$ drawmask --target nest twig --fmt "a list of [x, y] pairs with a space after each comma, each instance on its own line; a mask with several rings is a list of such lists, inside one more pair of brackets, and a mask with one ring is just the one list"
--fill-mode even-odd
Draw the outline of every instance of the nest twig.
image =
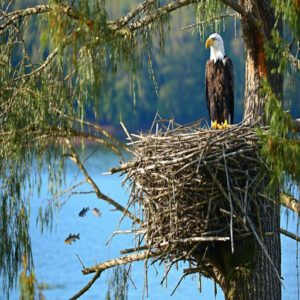
[[[261, 239], [265, 233], [261, 231], [261, 217], [257, 212], [257, 206], [265, 192], [264, 178], [268, 170], [261, 158], [259, 139], [253, 126], [241, 124], [232, 126], [225, 130], [213, 130], [206, 128], [201, 128], [197, 122], [184, 126], [177, 125], [170, 121], [158, 120], [152, 127], [152, 132], [145, 134], [131, 134], [129, 137], [134, 157], [132, 161], [111, 170], [112, 173], [121, 172], [126, 175], [125, 181], [132, 185], [131, 202], [139, 207], [139, 218], [143, 221], [138, 229], [144, 233], [143, 237], [135, 248], [127, 249], [122, 253], [128, 253], [147, 249], [151, 251], [160, 250], [159, 260], [164, 261], [168, 260], [173, 261], [180, 259], [192, 261], [194, 250], [204, 254], [209, 244], [230, 241], [231, 245], [231, 251], [234, 252], [234, 239], [242, 239], [251, 235], [256, 239], [270, 261], [273, 264], [265, 249]], [[260, 130], [266, 131], [267, 127]]]

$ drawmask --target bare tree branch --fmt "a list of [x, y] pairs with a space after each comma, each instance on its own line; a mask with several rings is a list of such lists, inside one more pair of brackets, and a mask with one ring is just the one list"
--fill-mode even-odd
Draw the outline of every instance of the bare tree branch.
[[94, 283], [100, 276], [102, 271], [97, 271], [95, 275], [93, 277], [80, 291], [70, 298], [70, 300], [74, 300], [77, 299], [82, 296], [85, 292], [89, 290], [90, 288]]
[[15, 78], [14, 79], [13, 81], [18, 81], [16, 80], [24, 79], [28, 77], [30, 77], [36, 74], [37, 74], [47, 67], [56, 55], [57, 55], [59, 48], [57, 47], [50, 53], [46, 59], [43, 64], [36, 69], [29, 73]]
[[227, 0], [222, 0], [223, 3], [227, 6], [228, 6], [238, 13], [242, 16], [249, 19], [253, 25], [254, 25], [259, 29], [261, 29], [261, 24], [259, 20], [252, 14], [250, 14], [245, 10], [243, 6], [238, 3], [237, 1]]
[[282, 228], [280, 228], [280, 233], [283, 234], [288, 237], [297, 241], [298, 242], [300, 242], [300, 236], [299, 236], [288, 231]]
[[94, 266], [87, 268], [83, 269], [82, 272], [85, 275], [96, 272], [100, 271], [101, 272], [107, 269], [117, 266], [126, 264], [131, 262], [138, 261], [158, 256], [163, 252], [161, 251], [151, 251], [147, 250], [147, 251], [142, 252], [129, 255], [125, 256], [121, 256], [121, 257], [109, 260], [103, 263], [100, 263]]
[[148, 15], [141, 19], [136, 21], [126, 27], [130, 30], [134, 31], [139, 29], [148, 25], [160, 17], [180, 8], [188, 5], [197, 3], [200, 1], [198, 0], [179, 0], [172, 2], [161, 7], [160, 7], [154, 12]]
[[[25, 17], [40, 14], [47, 13], [53, 10], [54, 6], [46, 5], [38, 5], [34, 7], [31, 7], [12, 12], [4, 16], [7, 20], [4, 24], [0, 25], [0, 36], [4, 30], [15, 22], [18, 18], [23, 17]], [[83, 19], [84, 17], [72, 7], [67, 5], [62, 4], [57, 6], [59, 10], [59, 11], [64, 13], [69, 17], [73, 19], [78, 20]]]
[[131, 11], [125, 16], [122, 17], [117, 20], [117, 23], [122, 26], [124, 26], [134, 18], [140, 13], [142, 13], [149, 7], [154, 4], [157, 0], [146, 0], [142, 3], [136, 8]]
[[111, 198], [101, 192], [101, 191], [97, 185], [94, 181], [90, 176], [80, 160], [76, 152], [69, 139], [65, 139], [67, 147], [71, 150], [70, 158], [79, 168], [82, 172], [86, 178], [86, 180], [93, 188], [98, 198], [99, 198], [114, 206], [116, 209], [124, 213], [124, 214], [135, 222], [141, 224], [142, 222], [140, 219], [135, 216], [128, 210], [117, 202]]
[[4, 24], [0, 25], [0, 36], [4, 30], [9, 26], [13, 24], [18, 18], [32, 15], [44, 13], [49, 12], [51, 9], [49, 5], [37, 5], [37, 6], [15, 11], [6, 15], [7, 20]]
[[103, 271], [110, 268], [117, 266], [126, 264], [131, 262], [138, 261], [158, 256], [160, 255], [162, 251], [151, 251], [147, 250], [147, 251], [139, 253], [121, 257], [109, 260], [103, 263], [98, 264], [92, 267], [83, 269], [82, 272], [85, 275], [92, 273], [96, 273], [93, 277], [80, 291], [70, 298], [70, 300], [74, 300], [77, 299], [85, 293], [94, 283], [100, 276]]
[[300, 202], [298, 200], [291, 196], [283, 192], [281, 192], [280, 195], [280, 200], [281, 204], [297, 213], [300, 217]]

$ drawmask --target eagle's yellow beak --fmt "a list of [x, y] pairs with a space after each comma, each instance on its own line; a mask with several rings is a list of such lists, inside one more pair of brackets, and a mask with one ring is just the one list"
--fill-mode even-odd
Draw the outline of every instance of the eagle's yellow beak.
[[214, 44], [214, 40], [210, 38], [209, 37], [206, 41], [206, 45], [205, 43], [206, 48], [207, 48]]

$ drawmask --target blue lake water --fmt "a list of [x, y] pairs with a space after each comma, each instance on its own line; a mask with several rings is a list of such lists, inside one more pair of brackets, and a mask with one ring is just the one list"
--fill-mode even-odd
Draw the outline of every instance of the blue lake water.
[[[43, 186], [41, 195], [32, 201], [31, 226], [31, 233], [36, 276], [39, 282], [48, 284], [51, 288], [42, 292], [47, 300], [66, 300], [77, 292], [91, 279], [92, 275], [84, 276], [81, 272], [81, 266], [75, 254], [79, 255], [85, 266], [90, 266], [120, 256], [120, 250], [132, 247], [134, 243], [131, 235], [117, 235], [106, 247], [105, 245], [112, 232], [116, 230], [122, 214], [116, 211], [112, 207], [102, 200], [97, 199], [94, 194], [80, 195], [75, 195], [70, 198], [63, 198], [64, 204], [55, 216], [54, 227], [52, 233], [46, 232], [42, 235], [36, 225], [36, 218], [39, 206], [46, 204], [50, 197], [47, 193], [47, 181], [45, 173], [45, 182]], [[214, 292], [214, 285], [212, 281], [202, 278], [202, 291], [199, 295], [199, 285], [198, 276], [186, 277], [172, 297], [170, 295], [182, 275], [183, 268], [189, 267], [180, 263], [178, 267], [169, 273], [167, 286], [161, 286], [160, 282], [164, 275], [164, 266], [157, 266], [157, 270], [150, 266], [148, 277], [148, 299], [203, 299], [207, 300], [214, 299], [220, 300], [224, 298], [220, 289], [215, 297]], [[118, 158], [109, 153], [103, 152], [87, 161], [87, 169], [102, 191], [126, 207], [129, 193], [126, 188], [121, 186], [122, 179], [116, 175], [112, 176], [102, 176], [103, 172], [107, 171], [110, 167], [118, 165]], [[296, 274], [297, 248], [295, 241], [282, 236], [282, 275], [284, 279], [283, 300], [290, 300], [298, 299], [297, 278]], [[144, 262], [139, 262], [132, 265], [131, 277], [135, 284], [136, 288], [129, 282], [129, 300], [146, 298], [144, 291]], [[107, 281], [110, 271], [105, 271], [91, 288], [81, 299], [104, 299], [107, 291]], [[102, 216], [99, 218], [94, 216], [90, 210], [83, 219], [78, 216], [79, 211], [86, 206], [92, 208], [96, 207], [101, 210]], [[70, 162], [67, 168], [67, 182], [72, 184], [77, 173], [77, 168]], [[70, 246], [63, 242], [70, 232], [74, 234], [80, 233], [80, 239]], [[288, 230], [295, 232], [297, 219], [289, 214]], [[124, 220], [119, 229], [130, 229], [130, 222]], [[18, 293], [13, 290], [10, 299], [18, 299]], [[90, 191], [90, 187], [86, 185], [78, 190]], [[80, 182], [83, 178], [80, 173], [75, 180]], [[282, 219], [285, 226], [286, 217], [284, 211]]]

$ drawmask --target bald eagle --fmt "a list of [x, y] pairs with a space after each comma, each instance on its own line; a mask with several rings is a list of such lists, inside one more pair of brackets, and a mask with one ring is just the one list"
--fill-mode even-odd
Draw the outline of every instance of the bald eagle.
[[212, 128], [216, 129], [219, 128], [227, 128], [229, 124], [233, 124], [234, 112], [234, 82], [233, 65], [231, 59], [225, 55], [224, 44], [221, 36], [216, 33], [212, 33], [206, 41], [206, 48], [210, 47], [210, 58], [207, 62], [205, 75], [206, 79], [206, 101]]

